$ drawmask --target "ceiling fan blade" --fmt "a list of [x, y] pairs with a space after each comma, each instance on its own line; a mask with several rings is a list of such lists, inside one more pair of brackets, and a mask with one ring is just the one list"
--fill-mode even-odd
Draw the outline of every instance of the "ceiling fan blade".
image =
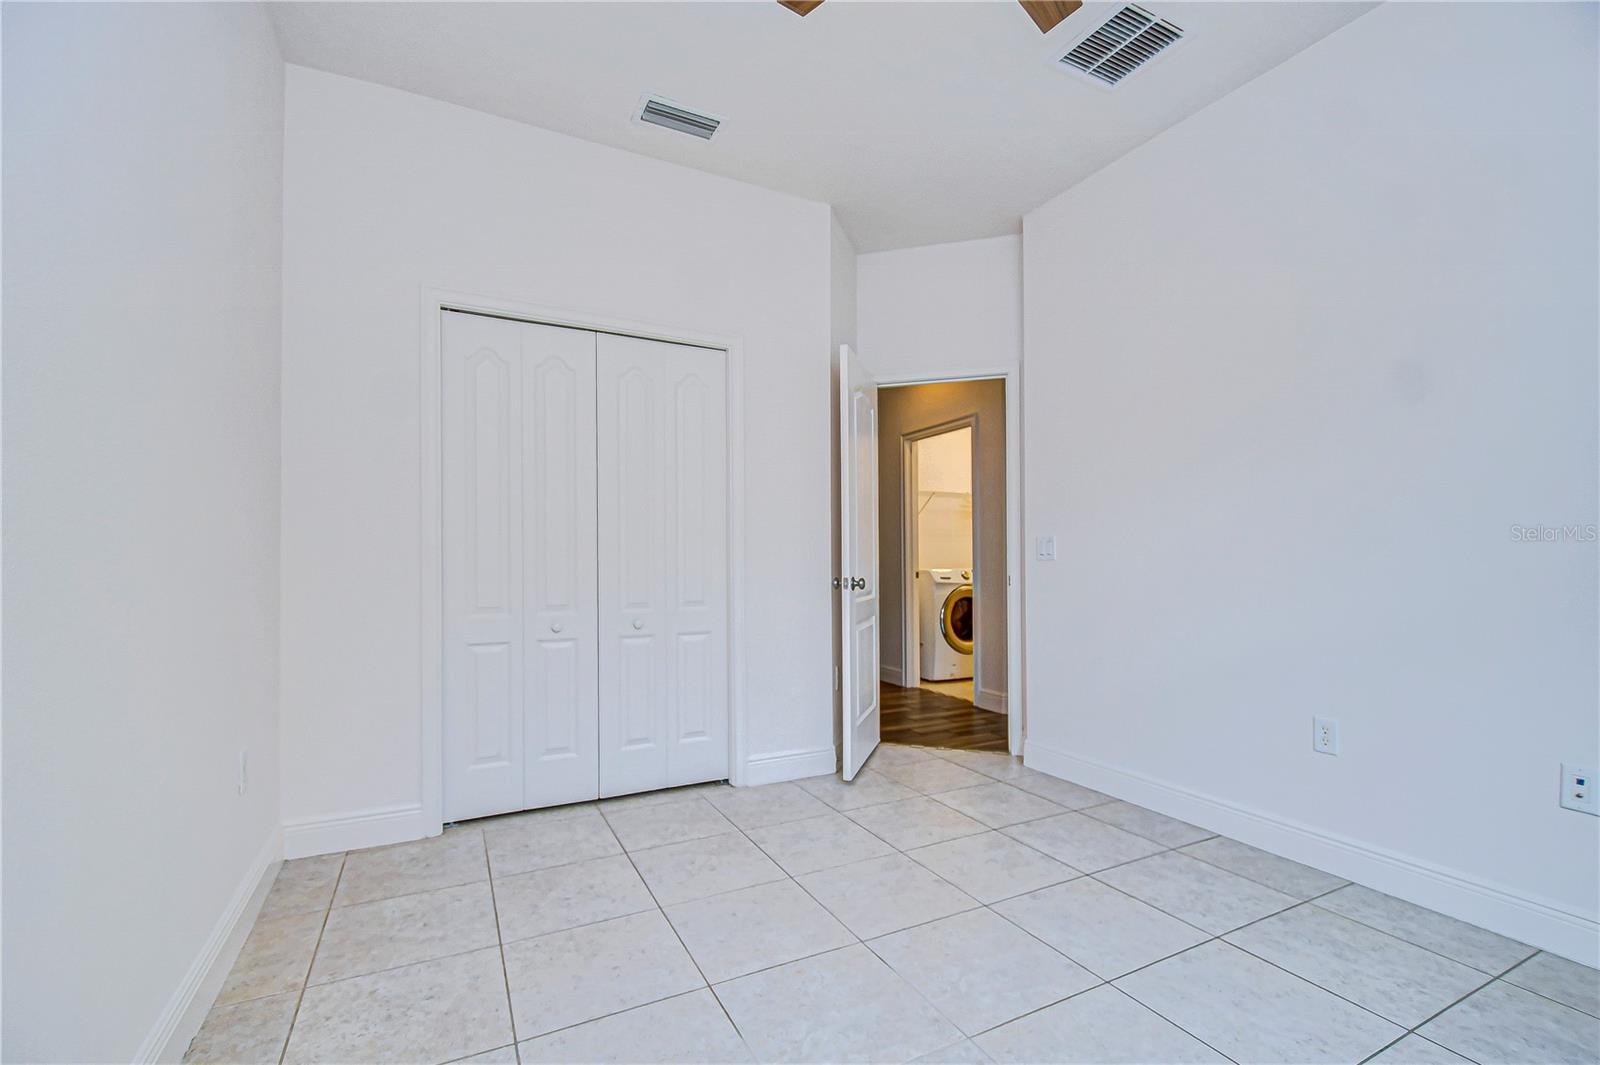
[[1082, 7], [1082, 0], [1018, 0], [1042, 33], [1048, 33], [1063, 20]]
[[824, 0], [778, 0], [781, 6], [803, 17], [821, 5]]

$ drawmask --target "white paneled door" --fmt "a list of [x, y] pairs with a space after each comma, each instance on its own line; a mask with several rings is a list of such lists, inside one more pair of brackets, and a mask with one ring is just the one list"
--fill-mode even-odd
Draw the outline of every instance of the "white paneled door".
[[878, 744], [880, 736], [879, 659], [878, 446], [877, 385], [848, 346], [840, 346], [840, 479], [841, 575], [839, 579], [841, 638], [842, 767], [844, 779], [851, 781]]
[[723, 352], [449, 311], [442, 315], [444, 566], [444, 815], [455, 820], [727, 777], [726, 483]]
[[726, 777], [728, 769], [725, 352], [604, 333], [598, 340], [598, 431], [600, 583], [600, 781], [602, 794], [620, 794]]

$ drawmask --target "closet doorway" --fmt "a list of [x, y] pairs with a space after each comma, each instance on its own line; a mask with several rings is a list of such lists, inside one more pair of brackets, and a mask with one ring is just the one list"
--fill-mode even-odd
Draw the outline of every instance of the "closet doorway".
[[728, 355], [726, 350], [445, 308], [439, 310], [440, 693], [441, 820], [450, 821], [727, 778], [730, 774], [730, 558]]

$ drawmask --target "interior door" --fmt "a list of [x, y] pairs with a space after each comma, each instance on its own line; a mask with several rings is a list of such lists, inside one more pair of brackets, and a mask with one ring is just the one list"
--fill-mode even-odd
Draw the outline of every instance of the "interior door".
[[841, 572], [838, 595], [841, 613], [841, 694], [844, 719], [842, 724], [844, 780], [852, 780], [878, 744], [880, 735], [879, 663], [880, 645], [879, 612], [877, 385], [846, 344], [840, 348], [840, 460]]
[[593, 798], [598, 794], [595, 480], [595, 334], [446, 310], [442, 316], [444, 551], [444, 815], [449, 821]]
[[597, 341], [597, 418], [599, 482], [600, 794], [616, 795], [728, 777], [727, 605], [726, 354], [721, 351], [603, 333]]

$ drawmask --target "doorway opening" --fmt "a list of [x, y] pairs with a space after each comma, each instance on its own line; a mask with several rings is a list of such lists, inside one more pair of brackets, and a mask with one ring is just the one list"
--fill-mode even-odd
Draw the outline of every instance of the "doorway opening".
[[1007, 451], [1005, 380], [994, 378], [882, 386], [879, 393], [880, 500], [879, 539], [884, 619], [881, 675], [882, 735], [884, 741], [999, 752], [1009, 750], [1008, 700]]

